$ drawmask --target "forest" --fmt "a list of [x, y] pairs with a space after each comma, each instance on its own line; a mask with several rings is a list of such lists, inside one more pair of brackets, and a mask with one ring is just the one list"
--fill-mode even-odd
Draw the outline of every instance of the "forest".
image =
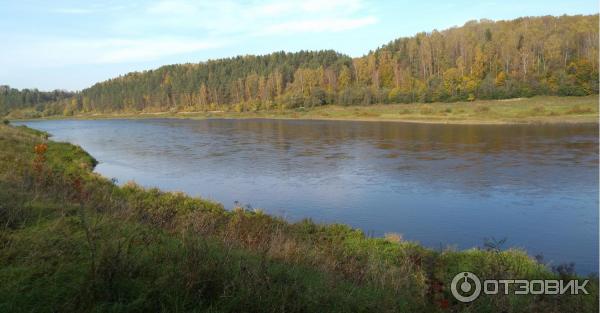
[[167, 65], [154, 70], [130, 73], [102, 82], [76, 93], [55, 91], [46, 93], [28, 90], [17, 91], [6, 86], [0, 89], [0, 116], [18, 108], [42, 116], [97, 112], [231, 111], [239, 112], [313, 107], [327, 104], [348, 105], [365, 105], [395, 103], [471, 101], [478, 99], [500, 99], [543, 95], [576, 96], [598, 94], [598, 14], [585, 16], [560, 16], [526, 17], [508, 21], [481, 20], [468, 22], [462, 26], [441, 31], [423, 32], [411, 37], [399, 38], [361, 57], [355, 58], [330, 50], [322, 51], [278, 52], [261, 56], [248, 55], [191, 64]]
[[6, 85], [0, 85], [0, 116], [6, 115], [11, 111], [16, 109], [29, 108], [38, 111], [45, 111], [50, 103], [60, 103], [66, 99], [70, 99], [77, 94], [76, 93], [60, 90], [56, 90], [49, 92], [40, 91], [36, 89], [25, 89], [19, 90]]

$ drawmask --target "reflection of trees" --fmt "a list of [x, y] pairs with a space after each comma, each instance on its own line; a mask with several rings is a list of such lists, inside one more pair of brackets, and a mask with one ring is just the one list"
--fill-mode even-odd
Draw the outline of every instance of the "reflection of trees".
[[440, 150], [457, 155], [475, 153], [487, 154], [531, 151], [547, 149], [568, 150], [580, 150], [586, 154], [597, 153], [598, 145], [596, 140], [597, 128], [591, 125], [449, 125], [406, 123], [382, 122], [311, 121], [260, 120], [210, 120], [191, 124], [196, 131], [221, 133], [225, 132], [237, 136], [247, 136], [260, 144], [270, 144], [277, 149], [290, 150], [293, 145], [309, 145], [321, 148], [333, 147], [358, 142], [368, 142], [378, 149], [417, 152], [427, 152]]

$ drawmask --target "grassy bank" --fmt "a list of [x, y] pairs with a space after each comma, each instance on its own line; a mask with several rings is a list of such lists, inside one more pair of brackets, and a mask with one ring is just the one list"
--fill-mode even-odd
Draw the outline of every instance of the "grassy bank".
[[456, 302], [450, 292], [450, 281], [460, 271], [472, 271], [481, 277], [515, 279], [573, 278], [575, 274], [563, 270], [554, 272], [518, 250], [501, 250], [493, 246], [465, 251], [428, 249], [392, 234], [382, 238], [369, 238], [360, 231], [341, 225], [319, 225], [308, 220], [292, 223], [265, 214], [258, 210], [224, 210], [220, 204], [182, 194], [142, 188], [132, 183], [120, 187], [92, 172], [96, 161], [78, 146], [48, 140], [46, 134], [26, 128], [0, 125], [0, 312], [176, 311], [245, 312], [469, 312], [597, 312], [598, 282], [595, 278], [588, 285], [589, 295], [516, 296], [512, 295], [484, 296], [469, 305]]
[[[171, 112], [105, 113], [87, 113], [77, 114], [66, 118], [90, 119], [113, 118], [192, 118], [196, 119], [213, 118], [258, 118], [303, 119], [357, 120], [372, 121], [395, 121], [429, 123], [470, 124], [501, 124], [524, 123], [598, 123], [598, 95], [591, 96], [575, 97], [538, 96], [537, 97], [499, 100], [479, 100], [471, 102], [439, 103], [392, 104], [363, 106], [342, 106], [330, 105], [290, 110], [282, 110], [247, 112], [197, 112], [175, 111]], [[28, 116], [16, 112], [9, 117], [16, 119], [28, 118]], [[55, 116], [50, 118], [65, 118], [65, 116]]]

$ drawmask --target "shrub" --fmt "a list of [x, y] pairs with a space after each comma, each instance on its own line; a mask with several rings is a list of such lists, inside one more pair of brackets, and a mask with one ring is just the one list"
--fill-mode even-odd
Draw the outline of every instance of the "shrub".
[[385, 239], [389, 242], [395, 243], [399, 243], [402, 242], [403, 239], [402, 234], [396, 233], [386, 233], [384, 236]]
[[7, 119], [4, 119], [3, 122], [4, 125], [9, 125], [10, 123], [11, 122]]

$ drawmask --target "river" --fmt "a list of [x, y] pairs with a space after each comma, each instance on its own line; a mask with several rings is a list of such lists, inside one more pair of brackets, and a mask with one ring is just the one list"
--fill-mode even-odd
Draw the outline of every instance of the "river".
[[389, 232], [401, 233], [404, 239], [416, 241], [433, 248], [455, 247], [461, 249], [482, 246], [485, 238], [506, 239], [505, 247], [523, 248], [532, 256], [542, 254], [548, 263], [575, 262], [579, 273], [598, 272], [598, 125], [445, 125], [381, 122], [272, 120], [227, 120], [144, 119], [140, 120], [56, 120], [23, 122], [28, 126], [50, 132], [55, 140], [79, 144], [99, 161], [96, 172], [122, 183], [133, 180], [141, 185], [186, 193], [219, 201], [229, 208], [238, 203], [295, 221], [304, 218], [327, 223], [344, 223], [362, 229], [369, 235], [380, 236]]

